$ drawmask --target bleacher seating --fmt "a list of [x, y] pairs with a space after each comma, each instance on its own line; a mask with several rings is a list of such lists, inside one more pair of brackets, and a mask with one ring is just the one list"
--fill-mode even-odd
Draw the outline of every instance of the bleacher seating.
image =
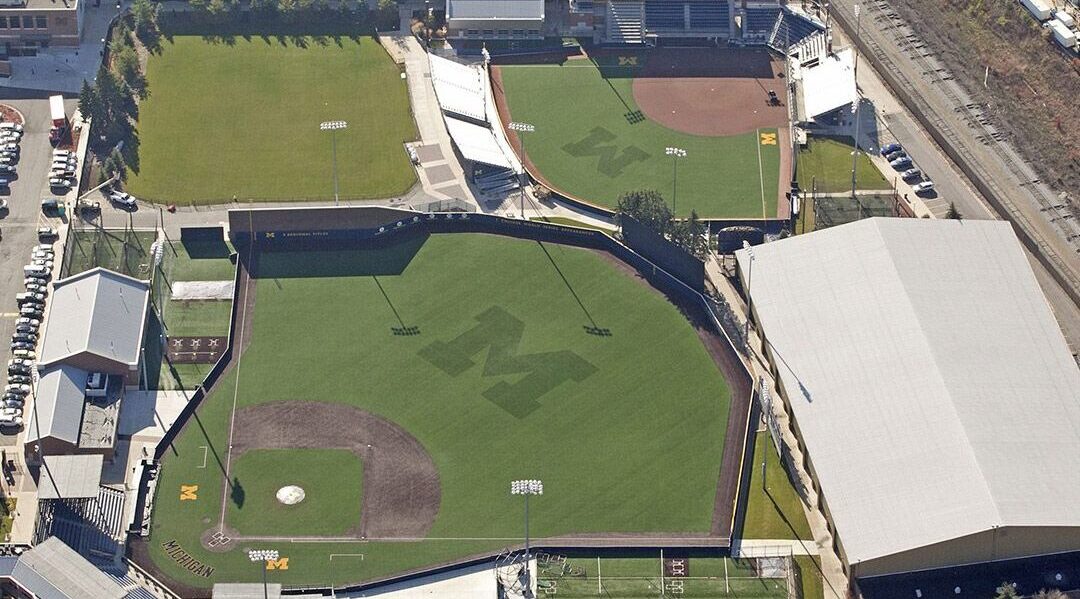
[[684, 6], [683, 2], [667, 0], [645, 0], [645, 24], [648, 31], [656, 31], [674, 30], [681, 31], [685, 29]]
[[129, 573], [125, 566], [121, 565], [117, 565], [111, 562], [98, 559], [91, 559], [92, 563], [107, 576], [114, 580], [119, 586], [127, 592], [124, 599], [159, 599], [152, 591], [145, 587], [137, 580], [129, 575]]
[[807, 38], [817, 33], [825, 30], [824, 25], [818, 23], [807, 16], [803, 15], [785, 7], [780, 13], [776, 24], [768, 41], [770, 47], [782, 52], [797, 45]]
[[758, 40], [762, 43], [767, 42], [775, 27], [781, 11], [780, 6], [768, 6], [766, 7], [748, 7], [745, 12], [745, 17], [742, 25], [743, 29], [742, 35], [744, 39], [748, 38]]
[[695, 31], [708, 30], [719, 30], [728, 31], [730, 27], [729, 18], [730, 6], [728, 0], [691, 0], [688, 2], [690, 9], [690, 28]]
[[35, 545], [52, 536], [57, 536], [81, 555], [111, 555], [116, 553], [119, 539], [123, 537], [123, 516], [124, 492], [101, 486], [97, 497], [84, 499], [47, 499], [39, 501], [37, 523], [34, 536]]
[[643, 3], [639, 1], [622, 1], [614, 0], [608, 3], [607, 26], [607, 40], [612, 43], [633, 44], [641, 44], [643, 40], [644, 21], [645, 17]]

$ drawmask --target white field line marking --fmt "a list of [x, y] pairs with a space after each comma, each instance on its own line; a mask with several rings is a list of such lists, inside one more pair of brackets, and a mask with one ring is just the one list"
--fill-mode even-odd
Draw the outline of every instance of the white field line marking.
[[[223, 532], [230, 484], [231, 451], [234, 433], [235, 419], [235, 412], [237, 403], [241, 364], [241, 357], [233, 355], [236, 360], [236, 378], [234, 386], [233, 403], [230, 414], [230, 423], [227, 453], [225, 468], [221, 512], [219, 526], [219, 532]], [[244, 294], [240, 325], [237, 337], [237, 344], [234, 348], [234, 352], [242, 350], [248, 302], [252, 280], [249, 272], [245, 277]], [[251, 262], [251, 255], [253, 250], [254, 240], [252, 235], [249, 248], [249, 265]]]
[[757, 152], [759, 171], [759, 178], [761, 195], [761, 199], [763, 211], [763, 220], [767, 219], [767, 210], [764, 190], [763, 171], [761, 153], [761, 138], [760, 129], [756, 129], [756, 137], [755, 141], [757, 146]]
[[197, 468], [201, 469], [205, 469], [208, 455], [208, 446], [200, 446], [204, 451], [203, 459], [202, 460], [202, 464]]
[[[455, 542], [476, 542], [474, 541], [521, 543], [521, 537], [365, 537], [303, 536], [283, 536], [241, 535], [230, 537], [235, 541], [273, 541], [297, 543], [360, 543], [383, 542], [402, 542], [415, 543], [432, 541]], [[619, 546], [620, 542], [631, 545], [642, 542], [663, 543], [694, 543], [694, 546], [711, 546], [707, 544], [698, 545], [697, 541], [726, 541], [719, 537], [679, 537], [675, 536], [657, 537], [636, 537], [556, 537], [549, 539], [537, 539], [541, 542], [559, 543], [592, 542], [609, 544], [613, 546]]]

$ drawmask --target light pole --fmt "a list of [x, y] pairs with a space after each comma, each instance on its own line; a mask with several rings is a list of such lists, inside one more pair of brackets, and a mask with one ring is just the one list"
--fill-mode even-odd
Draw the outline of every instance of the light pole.
[[270, 562], [278, 560], [279, 554], [279, 550], [264, 549], [260, 550], [248, 550], [248, 558], [254, 563], [260, 563], [262, 566], [262, 578], [264, 589], [264, 599], [268, 599], [267, 577], [266, 573]]
[[526, 176], [525, 165], [524, 142], [524, 133], [530, 133], [535, 131], [535, 127], [531, 124], [523, 122], [512, 122], [507, 126], [512, 130], [517, 132], [519, 140], [519, 154], [521, 165], [521, 184], [520, 188], [521, 198], [521, 218], [524, 219], [525, 189]]
[[683, 158], [687, 156], [686, 150], [676, 147], [665, 147], [665, 154], [672, 157], [673, 163], [673, 200], [672, 209], [673, 217], [676, 210], [677, 188], [677, 164], [679, 158]]
[[531, 594], [531, 575], [529, 563], [530, 557], [529, 534], [529, 497], [532, 495], [543, 495], [543, 481], [532, 479], [525, 480], [516, 480], [511, 482], [511, 495], [524, 495], [525, 509], [525, 565], [526, 581], [527, 587]]
[[339, 204], [338, 181], [336, 163], [336, 131], [347, 128], [347, 122], [342, 120], [336, 120], [334, 121], [328, 121], [320, 123], [320, 130], [325, 131], [331, 131], [332, 141], [333, 171], [335, 206]]
[[[859, 154], [860, 119], [859, 109], [861, 104], [858, 89], [857, 75], [858, 61], [858, 51], [857, 47], [853, 46], [854, 58], [854, 73], [856, 88], [855, 93], [856, 97], [851, 108], [855, 121], [853, 160], [851, 174], [851, 187], [852, 197], [859, 205], [859, 215], [862, 219], [862, 207], [856, 196], [857, 174], [857, 159]], [[856, 39], [859, 38], [861, 28], [860, 7], [857, 3], [854, 8], [857, 25], [856, 32]]]
[[745, 239], [742, 243], [742, 248], [746, 251], [749, 258], [749, 263], [747, 271], [746, 298], [747, 296], [747, 312], [744, 327], [744, 343], [748, 350], [750, 349], [749, 332], [750, 321], [752, 314], [752, 297], [750, 291], [750, 287], [752, 275], [752, 267], [754, 259], [754, 252], [753, 247]]

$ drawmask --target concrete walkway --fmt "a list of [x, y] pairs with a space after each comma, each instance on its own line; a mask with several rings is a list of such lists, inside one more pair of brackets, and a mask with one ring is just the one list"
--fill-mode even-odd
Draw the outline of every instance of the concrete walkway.
[[480, 206], [467, 184], [464, 170], [455, 153], [439, 107], [431, 79], [430, 66], [426, 52], [413, 35], [390, 34], [380, 36], [380, 42], [395, 62], [404, 65], [412, 109], [420, 138], [419, 142], [412, 145], [420, 159], [420, 165], [415, 169], [425, 194], [433, 200], [461, 200], [476, 206]]

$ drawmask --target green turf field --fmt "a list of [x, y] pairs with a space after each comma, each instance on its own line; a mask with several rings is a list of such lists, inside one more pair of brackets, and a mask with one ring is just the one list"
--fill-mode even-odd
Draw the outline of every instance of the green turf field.
[[[365, 543], [274, 542], [290, 569], [271, 573], [272, 582], [303, 584], [354, 582], [517, 543], [522, 531], [522, 501], [509, 495], [509, 481], [527, 476], [543, 479], [546, 493], [530, 502], [532, 536], [613, 532], [707, 532], [710, 528], [729, 406], [728, 386], [686, 318], [658, 292], [618, 269], [596, 252], [474, 233], [405, 238], [384, 249], [346, 252], [264, 253], [260, 257], [251, 343], [236, 366], [222, 378], [164, 458], [149, 542], [153, 559], [166, 575], [186, 584], [207, 587], [216, 582], [259, 578], [240, 549], [215, 554], [200, 547], [200, 536], [221, 521], [223, 465], [228, 462], [228, 430], [234, 399], [238, 408], [293, 398], [353, 404], [400, 425], [420, 441], [438, 468], [441, 492], [438, 514], [425, 541], [407, 542], [370, 539]], [[171, 540], [215, 571], [208, 579], [183, 571], [160, 547]], [[313, 469], [309, 494], [339, 483], [340, 474], [331, 468]], [[180, 485], [197, 485], [197, 499], [180, 500]], [[455, 344], [461, 334], [480, 343], [474, 353]], [[328, 558], [332, 554], [365, 554], [354, 562]], [[585, 327], [605, 329], [608, 335], [590, 334]]]
[[724, 218], [756, 218], [776, 216], [779, 173], [779, 145], [762, 145], [759, 133], [775, 135], [776, 129], [725, 137], [696, 136], [672, 130], [646, 119], [631, 123], [626, 114], [636, 112], [630, 76], [605, 78], [591, 62], [578, 60], [558, 65], [500, 66], [512, 120], [532, 123], [537, 131], [525, 134], [525, 153], [544, 177], [557, 189], [598, 205], [613, 208], [622, 192], [640, 189], [658, 189], [671, 203], [673, 192], [673, 160], [664, 154], [666, 146], [682, 147], [688, 153], [678, 164], [676, 212], [683, 217], [695, 208], [701, 217]]
[[657, 551], [650, 556], [640, 555], [651, 552], [640, 551], [633, 557], [587, 556], [583, 554], [559, 555], [542, 552], [538, 554], [537, 578], [540, 594], [573, 599], [597, 598], [650, 599], [661, 597], [683, 597], [687, 599], [712, 599], [725, 597], [784, 599], [788, 597], [786, 578], [762, 578], [756, 574], [749, 561], [715, 557], [677, 557], [669, 551], [662, 561]]
[[[851, 138], [838, 138], [810, 136], [806, 147], [801, 149], [798, 154], [798, 180], [801, 189], [809, 191], [815, 188], [818, 193], [830, 193], [850, 191], [851, 183], [852, 153], [854, 149]], [[856, 190], [889, 190], [891, 185], [864, 152], [859, 155], [856, 164]]]
[[[801, 499], [794, 488], [779, 460], [779, 456], [768, 432], [763, 431], [756, 434], [751, 475], [748, 484], [749, 497], [746, 509], [746, 515], [741, 537], [751, 539], [812, 539]], [[765, 485], [762, 485], [762, 463], [765, 463]]]
[[[238, 458], [232, 471], [233, 489], [226, 516], [226, 524], [244, 534], [329, 536], [345, 534], [349, 528], [359, 525], [362, 488], [362, 464], [352, 452], [340, 449], [264, 449], [250, 451]], [[297, 485], [305, 490], [304, 500], [294, 505], [281, 504], [276, 497], [277, 491], [287, 485]], [[325, 484], [326, 473], [333, 473], [334, 484]]]
[[101, 267], [144, 280], [149, 278], [149, 256], [151, 247], [158, 235], [154, 230], [103, 229], [90, 227], [74, 229], [65, 248], [66, 255], [64, 276], [72, 276], [97, 267]]
[[212, 204], [240, 200], [327, 200], [333, 198], [331, 133], [319, 130], [320, 121], [347, 120], [348, 129], [336, 132], [340, 192], [342, 199], [391, 197], [408, 191], [416, 177], [401, 144], [416, 138], [404, 79], [384, 50], [372, 38], [236, 37], [229, 43], [207, 41], [197, 36], [177, 36], [163, 39], [161, 54], [151, 55], [146, 69], [151, 96], [140, 104], [138, 160], [128, 178], [128, 190], [138, 197], [169, 204]]

